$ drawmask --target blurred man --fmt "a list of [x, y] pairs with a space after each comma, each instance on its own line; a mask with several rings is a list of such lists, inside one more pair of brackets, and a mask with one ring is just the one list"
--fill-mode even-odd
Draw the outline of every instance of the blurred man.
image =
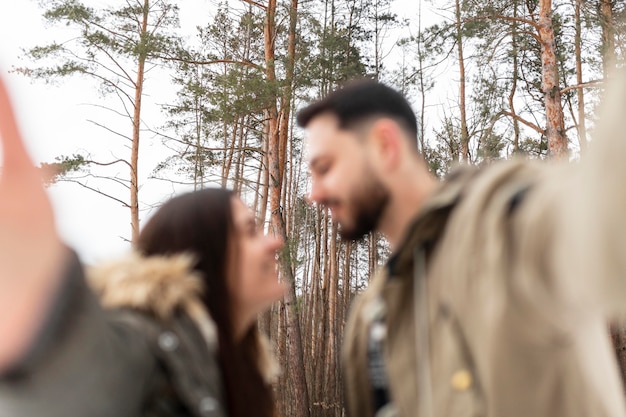
[[[605, 325], [607, 314], [615, 310], [626, 292], [619, 277], [626, 272], [626, 215], [626, 168], [608, 170], [597, 161], [609, 157], [617, 164], [626, 154], [626, 140], [608, 140], [582, 165], [514, 160], [495, 164], [483, 170], [467, 167], [457, 168], [442, 183], [432, 175], [417, 148], [417, 120], [407, 100], [395, 90], [372, 80], [357, 80], [346, 85], [298, 113], [298, 124], [306, 129], [308, 160], [312, 181], [310, 200], [329, 208], [345, 239], [357, 239], [374, 230], [384, 234], [394, 253], [353, 306], [346, 330], [343, 351], [347, 407], [351, 417], [395, 416], [408, 417], [484, 416], [503, 417], [624, 416], [622, 387]], [[620, 134], [622, 114], [606, 116], [603, 138]], [[626, 103], [619, 103], [621, 114], [626, 108]]]

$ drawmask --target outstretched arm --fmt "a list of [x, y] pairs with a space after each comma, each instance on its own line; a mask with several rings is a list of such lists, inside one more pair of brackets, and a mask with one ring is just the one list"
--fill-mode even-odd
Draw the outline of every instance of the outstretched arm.
[[564, 221], [565, 241], [573, 244], [573, 254], [563, 254], [563, 258], [572, 269], [568, 275], [572, 276], [576, 273], [586, 278], [573, 283], [573, 291], [584, 294], [589, 290], [589, 281], [597, 292], [592, 294], [600, 307], [610, 314], [626, 314], [626, 113], [626, 71], [620, 70], [613, 73], [608, 83], [599, 114], [599, 119], [587, 154], [582, 155], [580, 177], [575, 179], [575, 185], [571, 191], [572, 201], [568, 206]]
[[5, 82], [0, 77], [0, 137], [2, 152], [2, 170], [0, 174], [0, 341], [0, 373], [20, 358], [26, 353], [42, 322], [55, 292], [62, 278], [61, 273], [67, 252], [56, 231], [52, 207], [41, 181], [39, 170], [32, 164], [19, 131]]

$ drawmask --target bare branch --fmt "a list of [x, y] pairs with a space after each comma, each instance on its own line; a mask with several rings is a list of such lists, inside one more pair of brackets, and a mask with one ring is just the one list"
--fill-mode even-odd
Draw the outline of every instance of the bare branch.
[[[531, 26], [537, 30], [539, 29], [539, 25], [535, 22], [529, 19], [518, 17], [514, 17], [502, 15], [482, 15], [484, 16], [479, 16], [462, 20], [462, 23], [469, 23], [474, 22], [480, 20], [502, 20], [514, 22], [523, 23]], [[534, 33], [530, 32], [525, 32], [534, 38], [539, 42], [541, 41], [538, 35]]]
[[[207, 151], [225, 151], [232, 149], [229, 147], [207, 147], [187, 142], [180, 139], [163, 134], [164, 133], [155, 132], [160, 136], [166, 139], [171, 140], [184, 145], [196, 148]], [[256, 152], [263, 155], [264, 151], [258, 147], [245, 146], [243, 147], [235, 147], [234, 150]]]
[[260, 71], [264, 71], [264, 67], [261, 66], [248, 61], [242, 61], [223, 59], [206, 61], [190, 60], [176, 57], [168, 56], [154, 55], [155, 58], [172, 61], [180, 62], [195, 65], [199, 65], [226, 64], [235, 64], [250, 67], [256, 69]]
[[113, 200], [119, 203], [124, 207], [126, 208], [130, 208], [130, 207], [127, 203], [100, 190], [96, 188], [92, 187], [89, 186], [77, 180], [68, 179], [64, 179], [61, 181], [75, 183], [87, 189], [97, 193]]
[[541, 134], [545, 134], [545, 130], [541, 128], [535, 124], [523, 118], [516, 114], [507, 111], [503, 111], [503, 114], [507, 116], [511, 117], [523, 124], [531, 128]]
[[127, 136], [117, 132], [106, 126], [93, 120], [89, 119], [87, 121], [97, 126], [106, 130], [115, 135], [120, 136], [120, 137], [129, 141], [132, 141], [132, 139]]
[[130, 168], [130, 163], [123, 159], [119, 159], [114, 161], [106, 162], [100, 162], [93, 160], [85, 160], [84, 162], [88, 164], [91, 164], [101, 166], [109, 166], [113, 165], [117, 163], [122, 163], [129, 166]]
[[267, 10], [267, 6], [263, 5], [252, 0], [242, 0], [243, 2], [248, 3], [252, 5], [256, 6], [264, 10]]
[[91, 173], [84, 174], [86, 175], [67, 177], [63, 177], [59, 178], [58, 182], [65, 181], [74, 181], [83, 180], [88, 178], [92, 178], [100, 180], [104, 180], [111, 181], [127, 189], [130, 189], [130, 184], [129, 186], [130, 181], [122, 178], [117, 177], [112, 177], [99, 175], [95, 175]]
[[560, 90], [560, 93], [563, 94], [568, 92], [572, 90], [586, 88], [590, 87], [593, 88], [599, 88], [604, 84], [605, 80], [603, 79], [599, 79], [597, 80], [593, 80], [585, 83], [569, 86], [564, 88]]

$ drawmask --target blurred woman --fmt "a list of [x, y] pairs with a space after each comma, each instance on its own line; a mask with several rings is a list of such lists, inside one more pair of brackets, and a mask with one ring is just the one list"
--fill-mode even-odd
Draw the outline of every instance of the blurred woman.
[[276, 372], [267, 341], [256, 328], [256, 317], [284, 294], [285, 288], [277, 279], [275, 257], [283, 242], [263, 234], [256, 225], [253, 214], [237, 196], [225, 189], [207, 189], [178, 196], [163, 204], [144, 226], [133, 252], [126, 257], [85, 270], [74, 252], [63, 245], [55, 229], [51, 206], [21, 140], [4, 86], [0, 79], [0, 130], [4, 160], [0, 186], [0, 341], [0, 416], [24, 417], [39, 416], [61, 417], [274, 416], [271, 384]]

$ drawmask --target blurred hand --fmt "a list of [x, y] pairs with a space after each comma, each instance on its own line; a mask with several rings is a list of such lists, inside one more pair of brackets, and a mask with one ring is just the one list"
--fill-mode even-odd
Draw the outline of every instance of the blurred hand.
[[21, 357], [27, 350], [42, 321], [52, 296], [61, 278], [60, 273], [64, 258], [65, 249], [56, 231], [51, 203], [42, 184], [40, 172], [32, 163], [22, 140], [4, 81], [0, 77], [0, 137], [3, 156], [0, 178], [0, 371]]

